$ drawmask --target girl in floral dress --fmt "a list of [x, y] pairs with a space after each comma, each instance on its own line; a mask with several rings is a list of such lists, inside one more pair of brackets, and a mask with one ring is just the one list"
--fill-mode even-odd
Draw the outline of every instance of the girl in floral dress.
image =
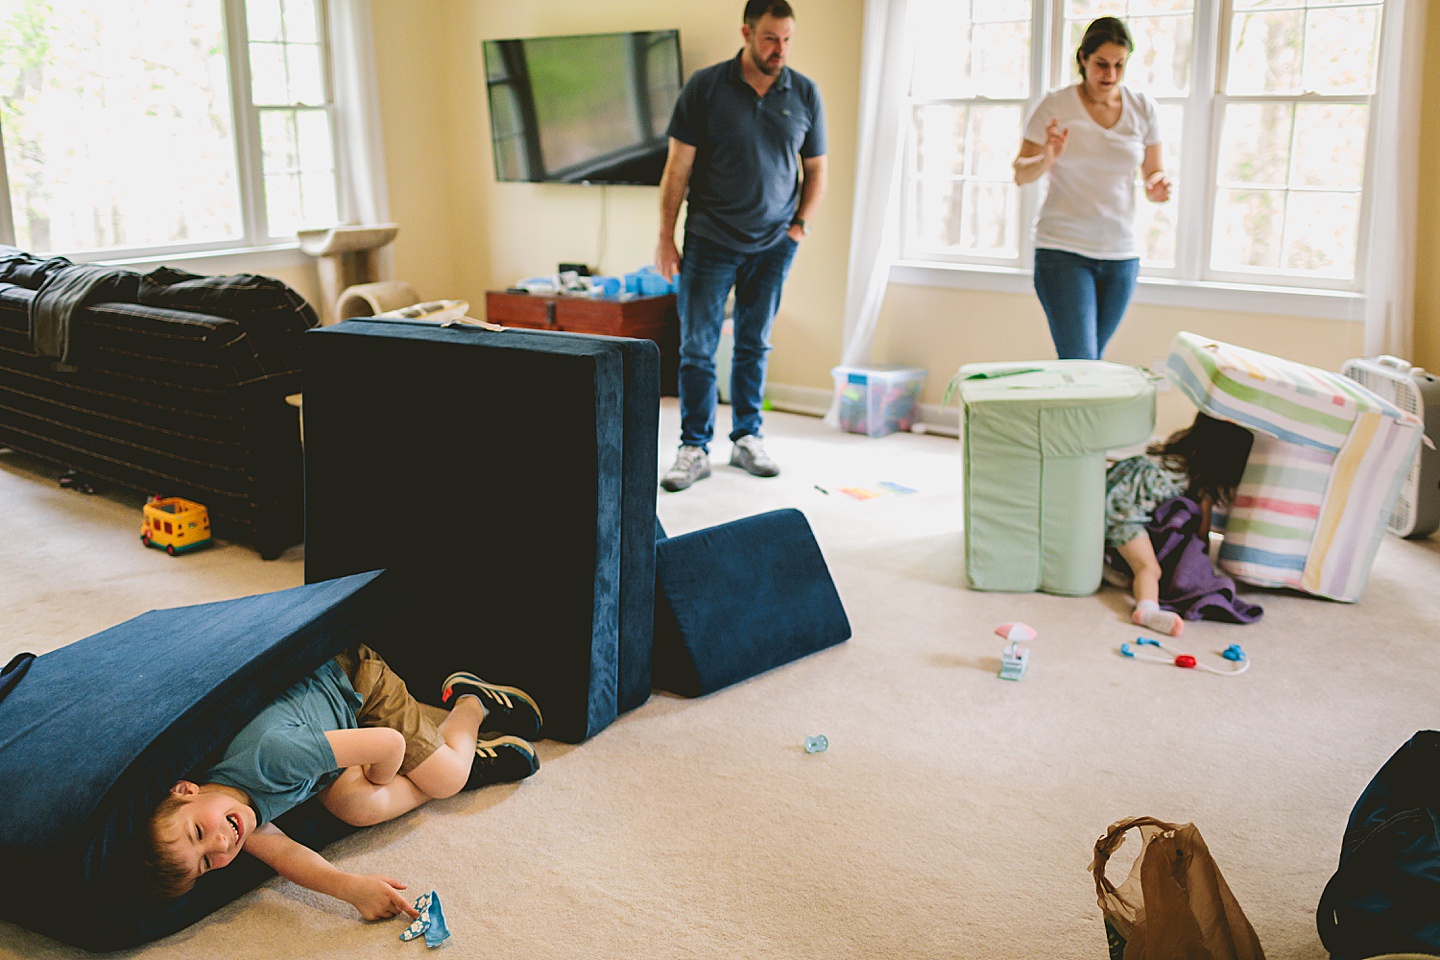
[[1131, 592], [1137, 604], [1131, 618], [1137, 624], [1173, 637], [1183, 633], [1183, 621], [1179, 615], [1159, 607], [1160, 567], [1146, 527], [1158, 505], [1177, 496], [1188, 496], [1200, 506], [1202, 517], [1200, 535], [1203, 542], [1208, 542], [1212, 506], [1232, 502], [1253, 442], [1253, 435], [1243, 427], [1199, 413], [1190, 426], [1147, 448], [1146, 454], [1123, 459], [1109, 467], [1106, 478], [1106, 547], [1117, 551], [1132, 570]]

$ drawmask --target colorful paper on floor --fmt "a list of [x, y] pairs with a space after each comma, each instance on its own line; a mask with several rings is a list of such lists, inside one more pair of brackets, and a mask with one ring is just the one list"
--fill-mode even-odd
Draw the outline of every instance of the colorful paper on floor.
[[836, 488], [842, 493], [859, 500], [868, 500], [888, 496], [894, 494], [909, 494], [918, 493], [916, 489], [891, 481], [883, 480], [877, 482], [874, 487], [862, 486], [852, 486]]

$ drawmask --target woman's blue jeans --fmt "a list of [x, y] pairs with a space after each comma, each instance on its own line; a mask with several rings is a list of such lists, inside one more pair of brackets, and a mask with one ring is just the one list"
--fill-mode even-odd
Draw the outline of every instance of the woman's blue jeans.
[[1038, 248], [1034, 252], [1034, 288], [1045, 312], [1059, 359], [1101, 359], [1108, 343], [1122, 320], [1136, 285], [1140, 259], [1110, 260], [1092, 258], [1056, 249]]
[[725, 303], [732, 287], [736, 293], [733, 320], [734, 338], [730, 398], [732, 413], [731, 441], [746, 435], [760, 435], [771, 326], [781, 298], [782, 288], [798, 245], [787, 236], [771, 247], [756, 253], [741, 253], [704, 238], [686, 234], [678, 283], [678, 308], [681, 335], [678, 379], [682, 444], [707, 448], [712, 436], [718, 399], [715, 359], [724, 320]]

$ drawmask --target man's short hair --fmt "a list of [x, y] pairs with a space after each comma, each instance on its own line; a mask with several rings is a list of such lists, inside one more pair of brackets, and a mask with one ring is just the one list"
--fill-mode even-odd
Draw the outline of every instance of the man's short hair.
[[745, 6], [743, 16], [743, 22], [753, 28], [761, 17], [768, 15], [776, 19], [796, 18], [793, 9], [787, 0], [748, 0]]

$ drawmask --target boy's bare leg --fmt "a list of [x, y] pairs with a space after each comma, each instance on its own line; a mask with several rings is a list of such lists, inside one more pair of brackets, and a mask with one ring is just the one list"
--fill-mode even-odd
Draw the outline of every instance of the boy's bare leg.
[[429, 800], [453, 796], [466, 784], [475, 755], [478, 731], [486, 711], [477, 698], [467, 695], [459, 699], [439, 727], [444, 744], [406, 775], [398, 775], [382, 786], [368, 780], [360, 767], [350, 767], [328, 788], [320, 794], [322, 802], [329, 811], [344, 822], [355, 826], [367, 826], [387, 821], [411, 810]]
[[449, 797], [459, 792], [467, 783], [475, 757], [479, 727], [486, 715], [485, 708], [477, 697], [463, 696], [458, 698], [439, 727], [439, 732], [445, 743], [433, 754], [409, 772], [408, 777], [421, 790], [433, 798]]
[[383, 785], [374, 784], [366, 778], [362, 769], [358, 766], [345, 769], [337, 780], [319, 794], [322, 804], [341, 821], [354, 826], [368, 826], [391, 820], [432, 799], [404, 775], [398, 775]]

